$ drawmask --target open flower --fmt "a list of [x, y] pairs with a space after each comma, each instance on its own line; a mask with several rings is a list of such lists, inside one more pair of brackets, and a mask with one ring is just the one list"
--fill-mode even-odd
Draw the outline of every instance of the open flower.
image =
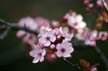
[[73, 28], [78, 29], [82, 29], [86, 27], [86, 24], [83, 20], [83, 19], [82, 15], [75, 15], [77, 16], [72, 16], [68, 17], [67, 21], [68, 19], [68, 25]]
[[61, 38], [63, 33], [62, 28], [61, 30], [61, 26], [60, 28], [56, 28], [53, 30], [54, 34], [57, 38]]
[[47, 50], [43, 49], [36, 47], [34, 50], [30, 51], [30, 54], [33, 58], [34, 56], [33, 63], [43, 62], [44, 60], [44, 56], [46, 55], [46, 51]]
[[51, 42], [55, 42], [56, 38], [56, 37], [52, 31], [46, 31], [48, 32], [44, 32], [40, 35], [41, 37], [39, 39], [39, 43], [44, 45], [45, 46], [50, 46]]
[[56, 53], [57, 57], [63, 57], [68, 58], [66, 57], [71, 57], [71, 54], [74, 50], [71, 44], [71, 43], [65, 41], [65, 42], [60, 43], [62, 44], [57, 44], [56, 49], [57, 49]]

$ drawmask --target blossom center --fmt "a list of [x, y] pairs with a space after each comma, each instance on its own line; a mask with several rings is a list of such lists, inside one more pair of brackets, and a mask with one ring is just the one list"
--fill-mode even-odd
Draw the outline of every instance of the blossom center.
[[61, 52], [64, 53], [65, 51], [64, 47], [63, 49], [62, 47]]
[[38, 56], [42, 56], [42, 53], [38, 53]]
[[50, 40], [50, 36], [49, 38], [47, 35], [46, 40]]

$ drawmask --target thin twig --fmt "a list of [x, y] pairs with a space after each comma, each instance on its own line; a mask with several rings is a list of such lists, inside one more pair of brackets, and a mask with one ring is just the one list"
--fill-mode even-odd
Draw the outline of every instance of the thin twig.
[[9, 32], [11, 28], [9, 27], [7, 27], [5, 31], [1, 34], [0, 35], [0, 39], [4, 39], [7, 35]]
[[36, 35], [38, 35], [38, 32], [36, 31], [31, 30], [25, 27], [21, 27], [16, 24], [18, 23], [10, 23], [2, 19], [0, 19], [0, 24], [5, 25], [9, 27], [11, 27], [11, 29], [18, 30], [23, 30], [27, 32], [32, 33]]
[[69, 61], [65, 58], [62, 59], [69, 64], [73, 67], [74, 67], [78, 70], [81, 71], [81, 67], [77, 64], [74, 64]]

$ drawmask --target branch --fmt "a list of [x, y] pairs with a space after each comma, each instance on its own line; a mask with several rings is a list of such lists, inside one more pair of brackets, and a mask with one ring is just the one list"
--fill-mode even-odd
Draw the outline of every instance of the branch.
[[[5, 31], [4, 30], [2, 34], [0, 34], [0, 39], [4, 39], [7, 35], [11, 28], [9, 27], [7, 27]], [[0, 29], [4, 28], [6, 27], [0, 27]]]
[[104, 7], [107, 13], [108, 13], [108, 7], [106, 2], [104, 1], [106, 0], [102, 0], [103, 7]]
[[0, 19], [0, 24], [2, 25], [6, 25], [6, 26], [11, 28], [12, 29], [17, 31], [18, 30], [23, 30], [27, 32], [32, 33], [36, 35], [38, 35], [38, 32], [36, 31], [31, 30], [25, 27], [21, 27], [16, 24], [18, 23], [10, 23], [2, 19]]
[[[25, 27], [21, 27], [17, 25], [17, 23], [10, 23], [5, 21], [6, 20], [0, 19], [0, 23], [2, 26], [0, 26], [0, 29], [1, 27], [3, 28], [3, 27], [9, 28], [17, 31], [17, 30], [23, 30], [30, 33], [33, 33], [33, 34], [38, 35], [38, 32], [29, 29]], [[106, 68], [108, 69], [108, 61], [104, 54], [101, 50], [100, 48], [96, 47], [94, 48], [99, 55], [102, 61], [104, 62], [105, 65], [106, 65]], [[77, 65], [74, 65], [65, 59], [64, 59], [67, 63], [71, 64], [73, 67], [77, 67], [77, 69], [79, 69], [80, 70], [80, 68]], [[82, 46], [82, 45], [85, 45], [82, 43], [74, 46]], [[108, 12], [108, 10], [106, 6], [107, 12]], [[107, 5], [105, 5], [106, 3], [104, 4], [105, 6]], [[74, 43], [75, 44], [79, 42]], [[104, 0], [101, 1], [104, 1]], [[71, 41], [73, 43], [73, 42]], [[103, 3], [104, 3], [104, 2]], [[4, 25], [4, 26], [3, 25]], [[2, 27], [3, 26], [3, 27]]]
[[81, 66], [77, 64], [74, 64], [69, 61], [65, 58], [63, 60], [67, 63], [71, 65], [71, 66], [76, 68], [78, 71], [82, 71]]
[[106, 57], [99, 47], [94, 47], [94, 48], [99, 55], [101, 59], [105, 65], [108, 71], [108, 61]]

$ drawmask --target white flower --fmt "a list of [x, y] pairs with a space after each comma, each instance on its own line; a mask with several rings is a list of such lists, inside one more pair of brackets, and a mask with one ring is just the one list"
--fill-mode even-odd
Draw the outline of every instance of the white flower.
[[82, 29], [78, 30], [77, 35], [76, 33], [75, 37], [80, 40], [84, 40], [87, 39], [90, 32], [88, 28], [84, 28], [86, 29]]
[[46, 54], [46, 50], [44, 49], [38, 48], [33, 49], [35, 50], [30, 51], [30, 54], [33, 58], [34, 56], [33, 63], [43, 62], [44, 61], [44, 57]]
[[61, 38], [62, 37], [62, 33], [63, 33], [61, 26], [60, 28], [56, 28], [53, 30], [54, 34], [54, 36], [55, 34], [57, 38]]
[[57, 21], [53, 20], [51, 24], [52, 24], [52, 26], [57, 28], [57, 27], [61, 26], [60, 25], [59, 21]]
[[48, 32], [44, 32], [40, 34], [41, 37], [39, 39], [39, 43], [44, 45], [45, 46], [50, 46], [51, 42], [55, 42], [56, 38], [56, 37], [53, 32], [54, 31], [46, 31]]
[[74, 36], [74, 34], [73, 33], [69, 34], [71, 33], [64, 33], [63, 38], [64, 36], [64, 41], [71, 41], [71, 40]]
[[86, 40], [85, 41], [85, 45], [96, 46], [96, 41], [92, 40], [88, 40], [90, 39]]
[[71, 57], [71, 54], [74, 50], [71, 44], [72, 43], [66, 42], [62, 42], [61, 44], [57, 44], [56, 49], [57, 49], [56, 54], [58, 57]]
[[69, 41], [73, 38], [74, 34], [73, 33], [69, 33], [69, 29], [66, 27], [61, 28], [62, 30], [62, 35], [64, 38], [64, 40]]
[[73, 25], [75, 22], [75, 18], [72, 16], [68, 17], [67, 21], [68, 19], [68, 25], [72, 27], [73, 27]]
[[80, 15], [75, 16], [75, 19], [77, 22], [81, 22], [83, 19], [82, 15], [78, 14]]
[[68, 19], [68, 25], [73, 28], [78, 29], [82, 29], [86, 27], [86, 24], [83, 20], [83, 19], [82, 15], [75, 15], [77, 16], [72, 16], [68, 17], [67, 21]]
[[98, 33], [98, 31], [97, 30], [93, 30], [90, 34], [90, 35], [89, 39], [92, 40], [96, 40]]

